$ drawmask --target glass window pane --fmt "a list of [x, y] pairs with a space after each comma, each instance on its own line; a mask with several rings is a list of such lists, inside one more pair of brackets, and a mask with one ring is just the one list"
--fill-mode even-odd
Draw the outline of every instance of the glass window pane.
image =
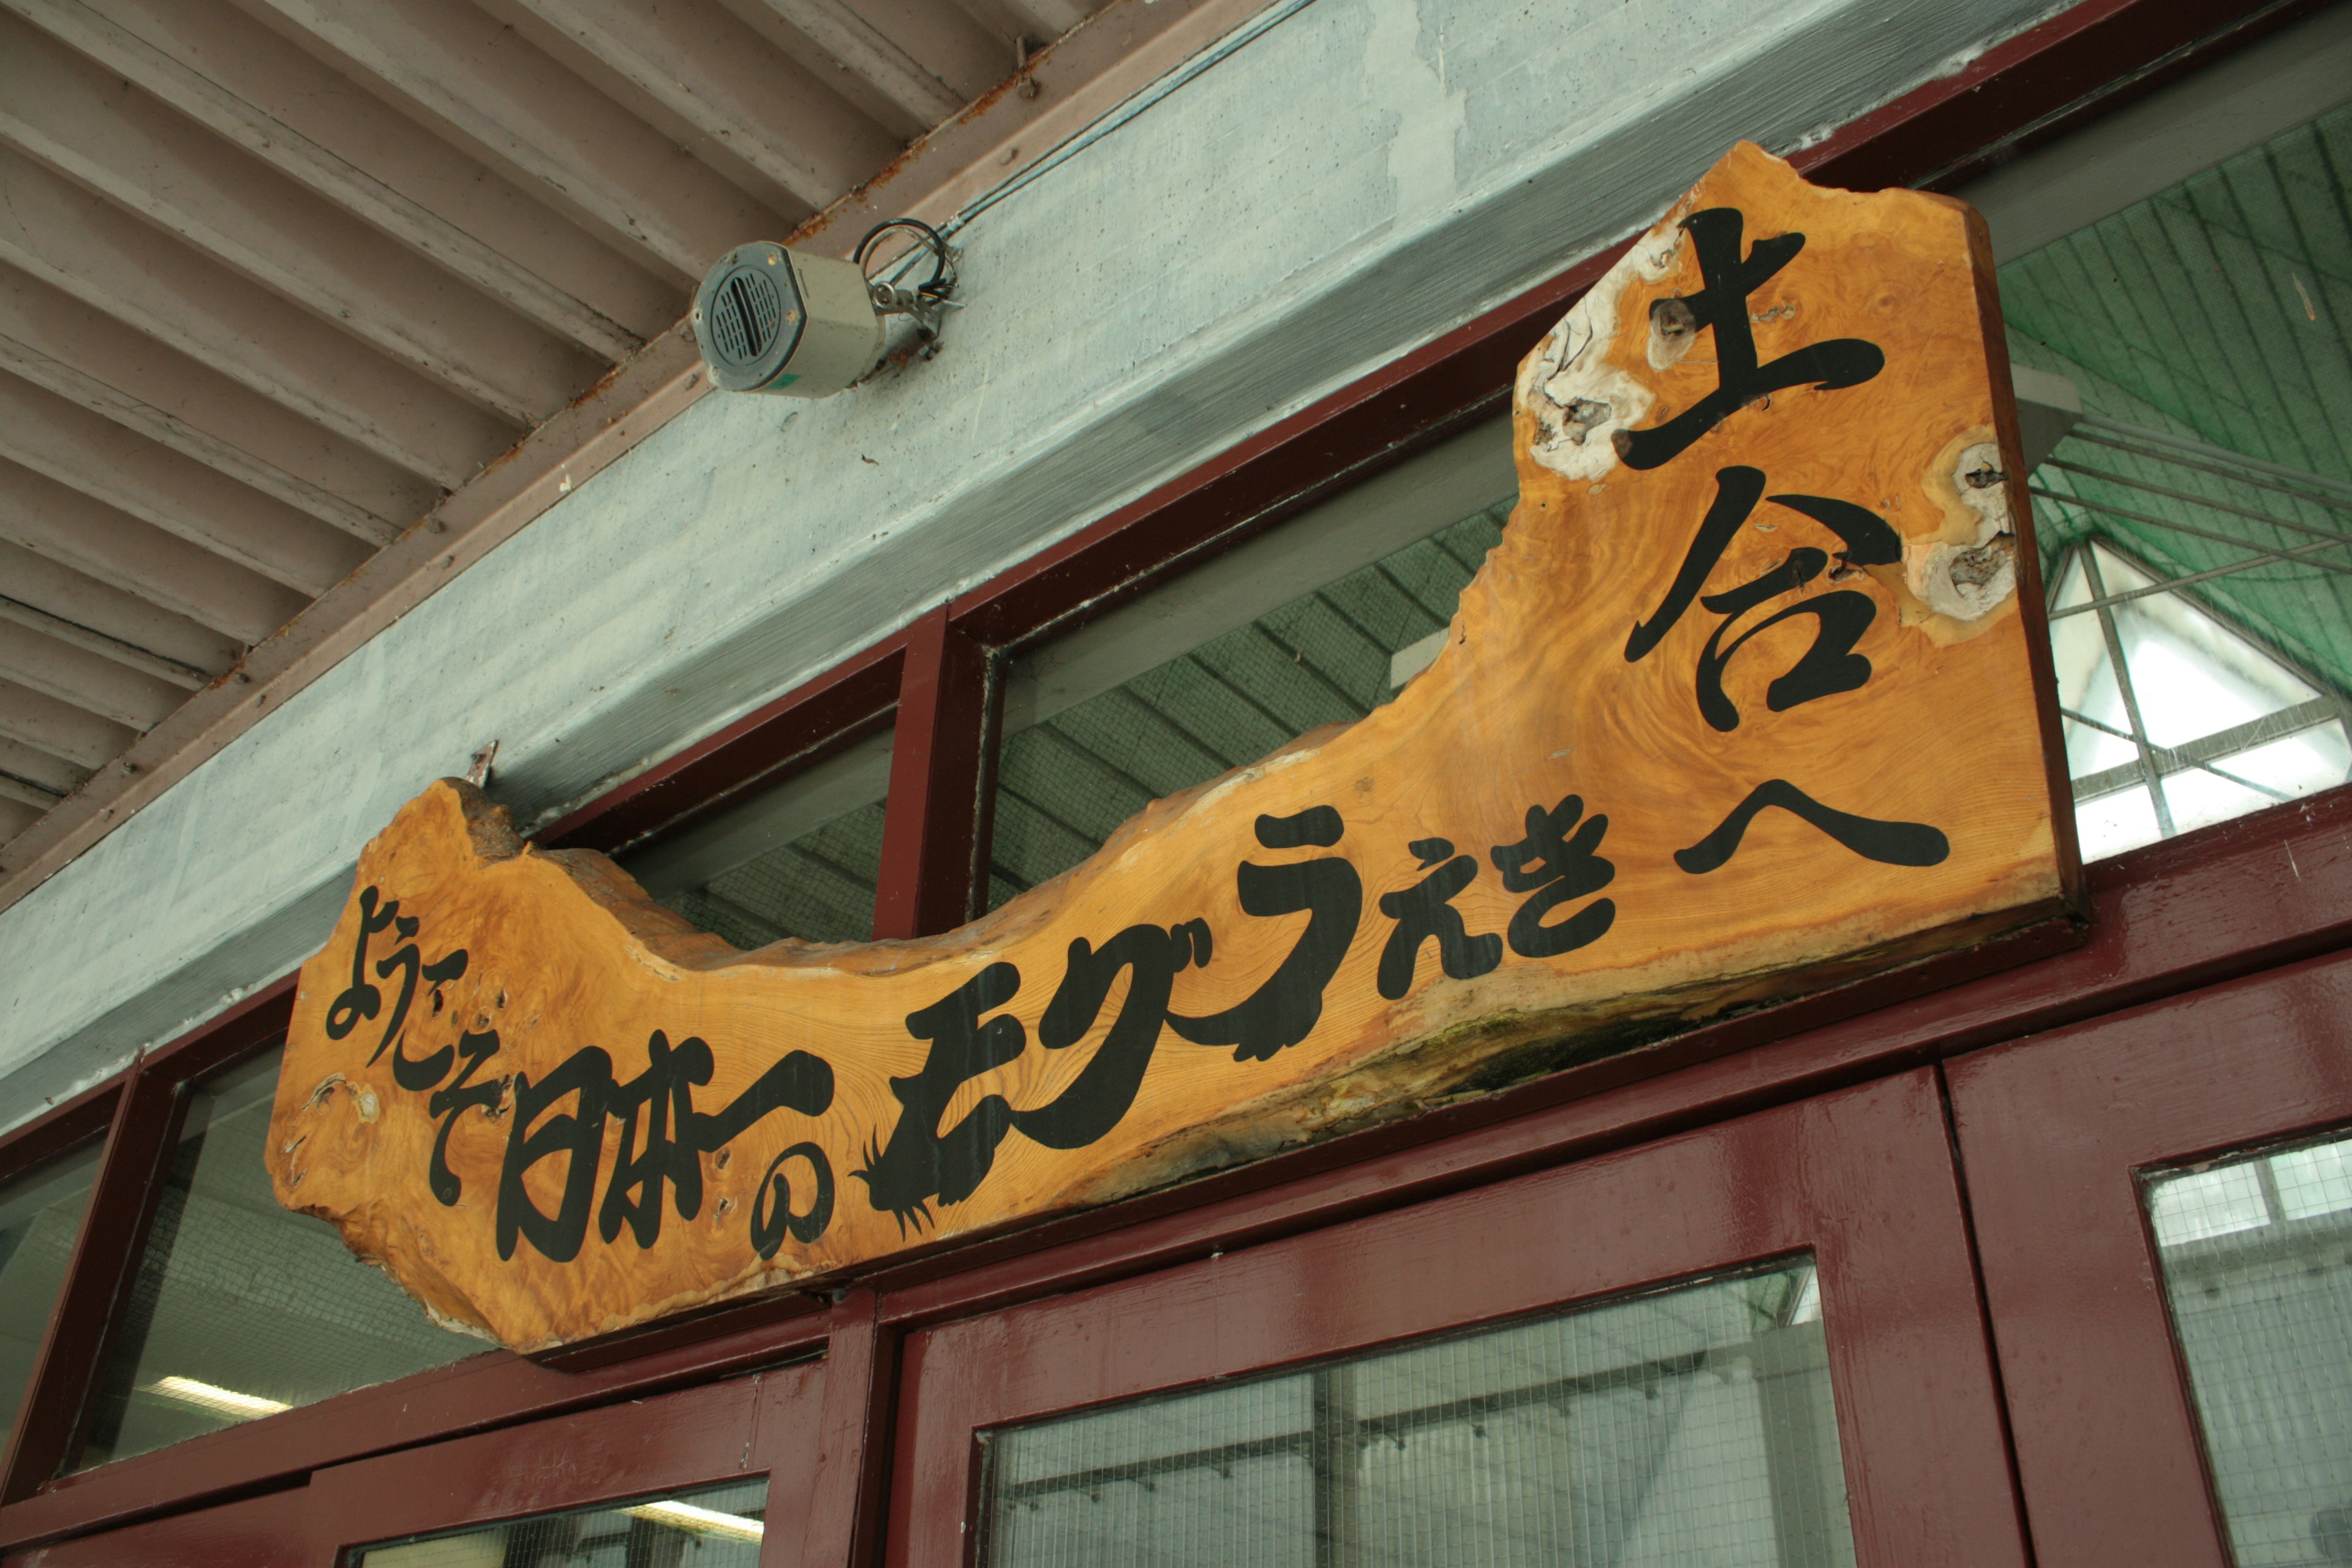
[[2352, 1140], [2339, 1136], [2325, 1142], [2252, 1152], [2154, 1174], [2143, 1182], [2162, 1274], [2232, 1553], [2241, 1565], [2352, 1563]]
[[2150, 797], [2144, 785], [2136, 784], [2090, 799], [2078, 799], [2076, 814], [2082, 856], [2087, 860], [2100, 858], [2155, 841], [2161, 837]]
[[709, 821], [621, 858], [621, 863], [652, 896], [698, 927], [747, 951], [787, 938], [823, 942], [867, 941], [871, 937], [890, 752], [887, 732], [861, 742], [761, 791]]
[[1813, 1267], [1798, 1260], [1312, 1369], [1171, 1395], [984, 1435], [981, 1563], [992, 1568], [1350, 1564], [1369, 1568], [1459, 1564], [1833, 1564], [1854, 1561]]
[[441, 1328], [384, 1274], [356, 1260], [331, 1226], [278, 1205], [262, 1160], [280, 1054], [273, 1050], [196, 1084], [122, 1317], [107, 1347], [79, 1466], [85, 1468], [486, 1351], [483, 1340]]
[[2095, 858], [2340, 784], [2352, 773], [2344, 698], [2352, 685], [2352, 230], [2347, 223], [2352, 108], [2336, 110], [2001, 267], [2000, 285], [2029, 441], [2037, 534], [2052, 594], [2052, 638], [2084, 853]]
[[0, 1418], [11, 1427], [35, 1369], [34, 1364], [56, 1306], [96, 1175], [104, 1141], [96, 1139], [24, 1174], [0, 1189]]
[[352, 1568], [757, 1568], [762, 1536], [767, 1482], [763, 1479], [644, 1500], [541, 1515], [459, 1532], [369, 1547], [350, 1554]]
[[1395, 471], [1130, 606], [1108, 637], [1095, 628], [1013, 668], [1008, 686], [996, 780], [989, 897], [991, 909], [1079, 863], [1146, 805], [1256, 761], [1312, 728], [1362, 718], [1434, 659], [1463, 590], [1498, 540], [1516, 489], [1505, 421]]

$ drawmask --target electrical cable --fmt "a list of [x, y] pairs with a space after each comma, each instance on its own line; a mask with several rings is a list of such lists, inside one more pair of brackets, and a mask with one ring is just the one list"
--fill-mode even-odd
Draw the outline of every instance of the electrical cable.
[[1316, 0], [1280, 0], [1124, 100], [1097, 121], [1033, 163], [974, 200], [943, 223], [943, 233], [952, 238], [989, 209], [1108, 136], [1118, 131], [1257, 38], [1311, 5]]
[[934, 300], [943, 299], [955, 288], [955, 279], [950, 268], [951, 252], [946, 238], [929, 224], [913, 217], [902, 216], [886, 220], [871, 228], [854, 249], [851, 260], [864, 271], [868, 255], [877, 240], [892, 231], [906, 230], [916, 232], [931, 253], [933, 267], [930, 278], [916, 287], [916, 292]]

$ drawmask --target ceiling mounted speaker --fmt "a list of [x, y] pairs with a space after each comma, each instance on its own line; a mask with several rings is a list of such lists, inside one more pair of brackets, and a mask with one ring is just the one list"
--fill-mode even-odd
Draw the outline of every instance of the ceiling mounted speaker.
[[849, 386], [874, 366], [881, 349], [880, 318], [861, 268], [854, 263], [794, 252], [769, 241], [736, 247], [710, 268], [698, 291], [691, 321], [713, 382], [725, 390], [809, 397], [823, 397]]

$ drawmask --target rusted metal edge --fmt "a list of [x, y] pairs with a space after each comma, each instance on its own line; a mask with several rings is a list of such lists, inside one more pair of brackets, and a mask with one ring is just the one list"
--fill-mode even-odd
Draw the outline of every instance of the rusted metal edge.
[[[0, 851], [0, 911], [18, 901], [325, 672], [698, 400], [708, 388], [689, 329], [682, 319], [476, 476], [114, 759]], [[1045, 156], [1144, 86], [1264, 8], [1267, 0], [1116, 0], [922, 140], [880, 174], [803, 226], [790, 239], [822, 253], [845, 256], [877, 216], [910, 215], [938, 221]]]

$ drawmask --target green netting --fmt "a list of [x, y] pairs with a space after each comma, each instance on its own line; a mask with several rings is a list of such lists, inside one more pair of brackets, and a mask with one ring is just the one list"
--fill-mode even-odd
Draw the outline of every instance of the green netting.
[[[2352, 108], [2322, 117], [2002, 268], [2000, 286], [2014, 361], [2073, 379], [2088, 413], [2205, 443], [2341, 482], [2352, 479], [2352, 349], [2344, 324], [2352, 307], [2352, 216], [2344, 174], [2352, 164]], [[2262, 549], [2300, 551], [2352, 530], [2352, 510], [2272, 489], [2266, 477], [2080, 426], [2036, 472], [2036, 523], [2047, 575], [2067, 546], [2101, 535], [2168, 578], [2213, 572]], [[2204, 579], [2186, 591], [2291, 662], [2341, 689], [2352, 686], [2352, 608], [2343, 552], [2324, 547], [2292, 563], [2272, 563]]]
[[864, 942], [871, 937], [884, 818], [884, 805], [877, 801], [836, 818], [794, 840], [665, 901], [691, 922], [742, 949], [756, 949], [787, 936], [819, 942]]
[[1448, 625], [1460, 594], [1500, 536], [1508, 503], [1483, 510], [1006, 740], [1000, 756], [991, 864], [991, 908], [1080, 862], [1146, 804], [1245, 765], [1316, 726], [1358, 719], [1390, 699], [1391, 656]]

